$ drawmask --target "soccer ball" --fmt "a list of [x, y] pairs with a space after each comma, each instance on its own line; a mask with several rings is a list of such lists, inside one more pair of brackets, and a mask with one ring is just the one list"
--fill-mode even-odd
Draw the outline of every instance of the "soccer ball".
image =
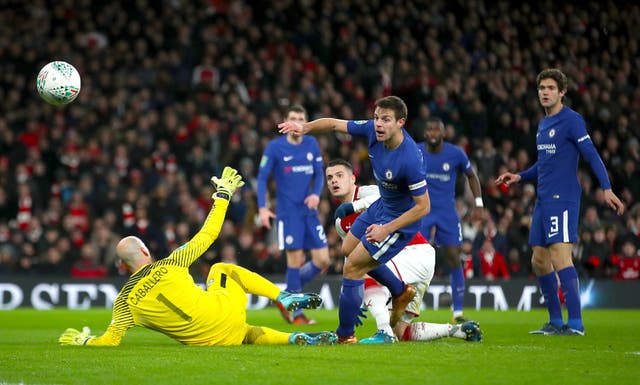
[[79, 94], [81, 87], [81, 81], [80, 76], [75, 67], [68, 63], [63, 61], [54, 61], [45, 65], [40, 71], [37, 77], [36, 87], [39, 94], [46, 102], [55, 106], [59, 106], [67, 104], [73, 101]]

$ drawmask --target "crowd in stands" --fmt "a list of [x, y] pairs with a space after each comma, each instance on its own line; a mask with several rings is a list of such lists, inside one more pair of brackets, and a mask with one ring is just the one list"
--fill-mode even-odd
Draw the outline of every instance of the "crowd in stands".
[[[285, 272], [284, 254], [277, 249], [274, 234], [256, 224], [256, 170], [266, 142], [275, 136], [286, 107], [295, 102], [307, 108], [310, 119], [327, 116], [349, 119], [369, 119], [375, 99], [392, 93], [404, 99], [409, 106], [408, 130], [420, 142], [425, 119], [436, 115], [445, 121], [450, 141], [462, 147], [472, 160], [482, 184], [485, 208], [483, 217], [470, 216], [473, 201], [460, 183], [458, 207], [463, 223], [465, 273], [468, 278], [504, 279], [532, 278], [527, 232], [535, 197], [535, 185], [494, 186], [495, 177], [505, 171], [519, 171], [529, 167], [536, 158], [535, 131], [543, 113], [536, 96], [535, 75], [546, 67], [561, 67], [571, 81], [565, 102], [584, 116], [591, 136], [609, 172], [614, 190], [628, 209], [620, 218], [603, 203], [603, 195], [588, 165], [581, 165], [579, 176], [583, 190], [579, 245], [574, 250], [575, 263], [583, 277], [638, 279], [640, 275], [640, 77], [640, 6], [631, 2], [615, 1], [575, 3], [541, 2], [534, 5], [503, 0], [435, 1], [308, 0], [256, 1], [225, 0], [193, 1], [0, 1], [0, 239], [0, 275], [52, 275], [82, 277], [103, 277], [123, 274], [115, 262], [115, 244], [124, 235], [136, 235], [145, 241], [154, 256], [161, 258], [191, 237], [199, 228], [211, 204], [209, 178], [227, 165], [237, 168], [248, 182], [234, 197], [219, 239], [195, 266], [194, 274], [202, 278], [214, 261], [234, 262], [264, 274]], [[35, 92], [35, 76], [43, 65], [52, 60], [68, 60], [82, 73], [82, 90], [77, 100], [62, 109], [47, 105]], [[361, 184], [373, 184], [365, 143], [346, 136], [318, 136], [325, 161], [339, 157], [352, 161]], [[325, 193], [320, 208], [334, 262], [327, 274], [341, 273], [340, 239], [332, 227], [335, 205]], [[446, 264], [438, 263], [437, 275], [443, 275]]]

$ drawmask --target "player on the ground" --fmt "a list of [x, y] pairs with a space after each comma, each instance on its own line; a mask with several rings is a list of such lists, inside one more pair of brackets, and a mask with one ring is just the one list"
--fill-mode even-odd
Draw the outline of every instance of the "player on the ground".
[[[582, 317], [578, 276], [571, 257], [573, 245], [578, 239], [578, 229], [581, 189], [577, 174], [578, 162], [581, 155], [588, 161], [603, 190], [606, 203], [620, 215], [624, 213], [624, 205], [612, 191], [606, 169], [586, 129], [585, 121], [581, 115], [563, 104], [562, 99], [567, 91], [568, 81], [566, 75], [558, 69], [545, 69], [536, 76], [539, 101], [545, 111], [545, 117], [539, 122], [536, 137], [538, 157], [536, 162], [528, 169], [517, 174], [507, 172], [498, 177], [494, 183], [508, 185], [522, 181], [537, 180], [537, 196], [530, 229], [529, 243], [533, 249], [532, 262], [549, 314], [549, 322], [530, 334], [583, 336], [585, 332]], [[564, 297], [569, 319], [564, 323], [561, 304], [558, 294], [558, 276]]]
[[[414, 318], [419, 316], [423, 297], [434, 274], [435, 260], [435, 251], [419, 231], [405, 248], [386, 264], [394, 274], [415, 287], [417, 294], [407, 307], [399, 322], [391, 329], [388, 303], [391, 296], [388, 289], [369, 277], [365, 278], [364, 304], [374, 317], [378, 331], [371, 337], [361, 340], [360, 343], [371, 344], [393, 343], [398, 341], [397, 335], [403, 340], [425, 341], [448, 337], [455, 337], [473, 341], [482, 341], [482, 333], [477, 323], [468, 321], [461, 325], [437, 324], [422, 322], [412, 322]], [[352, 167], [350, 163], [341, 159], [331, 160], [326, 168], [325, 175], [329, 192], [340, 204], [336, 210], [336, 230], [343, 240], [358, 215], [380, 197], [378, 186], [356, 186]]]
[[[463, 316], [463, 307], [465, 288], [465, 281], [461, 258], [462, 232], [460, 221], [456, 208], [455, 195], [456, 179], [458, 172], [465, 175], [474, 198], [476, 208], [481, 210], [483, 206], [480, 182], [466, 154], [459, 147], [444, 141], [445, 133], [444, 123], [438, 118], [429, 118], [424, 132], [425, 138], [425, 143], [417, 143], [424, 156], [426, 171], [426, 175], [431, 201], [431, 211], [422, 220], [422, 232], [425, 237], [438, 247], [442, 247], [449, 267], [453, 312], [453, 322], [460, 323], [467, 321]], [[432, 230], [436, 230], [433, 238]]]
[[376, 181], [380, 189], [381, 197], [359, 216], [342, 244], [342, 252], [348, 256], [343, 271], [343, 281], [339, 307], [339, 324], [337, 332], [341, 343], [357, 343], [354, 333], [363, 297], [364, 277], [367, 273], [379, 282], [388, 287], [393, 296], [391, 326], [395, 325], [416, 292], [414, 287], [403, 282], [394, 275], [385, 264], [403, 248], [419, 230], [421, 218], [428, 213], [430, 205], [422, 163], [422, 156], [416, 144], [403, 127], [407, 117], [406, 104], [397, 96], [387, 96], [376, 101], [373, 120], [363, 121], [351, 121], [328, 118], [322, 118], [303, 124], [295, 122], [284, 122], [278, 125], [280, 132], [285, 134], [291, 132], [299, 135], [314, 132], [334, 131], [368, 137], [368, 151]]
[[189, 271], [189, 266], [207, 250], [218, 236], [233, 192], [244, 184], [240, 175], [233, 168], [225, 167], [221, 178], [213, 177], [212, 181], [217, 191], [213, 196], [214, 204], [201, 229], [191, 240], [174, 251], [166, 258], [154, 262], [145, 244], [137, 237], [125, 237], [117, 245], [116, 252], [122, 263], [132, 274], [119, 293], [113, 305], [112, 321], [102, 336], [92, 336], [87, 326], [81, 331], [67, 328], [58, 341], [65, 345], [118, 346], [129, 327], [140, 326], [158, 331], [186, 345], [292, 344], [307, 345], [332, 344], [338, 340], [333, 332], [309, 333], [285, 333], [264, 327], [250, 326], [246, 322], [247, 293], [261, 295], [280, 302], [290, 309], [302, 308], [315, 308], [321, 304], [321, 298], [314, 294], [295, 294], [282, 291], [274, 284], [257, 274], [236, 265], [218, 263], [213, 265], [208, 275], [205, 291], [196, 285]]
[[[292, 132], [268, 142], [261, 160], [258, 175], [257, 197], [261, 224], [267, 228], [271, 228], [270, 220], [275, 217], [278, 245], [281, 250], [285, 250], [287, 263], [286, 277], [287, 291], [296, 293], [301, 291], [304, 285], [329, 266], [330, 261], [324, 229], [319, 219], [317, 210], [323, 185], [323, 162], [317, 140], [313, 137]], [[291, 314], [278, 302], [276, 302], [284, 319], [289, 323], [300, 324], [312, 324], [316, 322], [306, 317], [300, 309]], [[287, 110], [286, 120], [303, 124], [306, 120], [306, 111], [302, 106], [294, 105]], [[276, 214], [272, 212], [267, 205], [267, 182], [272, 173], [277, 190], [276, 197]], [[305, 263], [305, 250], [310, 250], [311, 260]]]

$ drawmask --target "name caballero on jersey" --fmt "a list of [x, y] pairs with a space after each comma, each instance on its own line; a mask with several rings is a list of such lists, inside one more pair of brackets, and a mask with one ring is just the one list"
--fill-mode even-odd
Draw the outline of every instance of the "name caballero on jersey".
[[161, 281], [162, 278], [168, 271], [167, 267], [162, 266], [157, 270], [145, 280], [142, 283], [142, 287], [138, 288], [138, 290], [129, 297], [129, 299], [133, 305], [137, 305], [139, 301], [143, 299], [148, 293], [157, 283]]

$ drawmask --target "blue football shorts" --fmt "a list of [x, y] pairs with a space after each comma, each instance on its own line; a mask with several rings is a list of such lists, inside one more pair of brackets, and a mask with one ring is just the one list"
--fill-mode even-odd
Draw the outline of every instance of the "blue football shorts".
[[554, 243], [576, 243], [578, 239], [579, 202], [551, 201], [542, 202], [538, 200], [535, 204], [533, 214], [529, 239], [529, 244], [533, 246], [547, 246]]
[[368, 242], [365, 234], [368, 226], [380, 223], [375, 218], [375, 214], [371, 208], [360, 214], [353, 224], [350, 231], [356, 238], [358, 238], [374, 260], [382, 264], [387, 262], [400, 252], [416, 234], [419, 230], [419, 222], [390, 234], [386, 239], [380, 242], [372, 243]]
[[280, 250], [290, 250], [301, 249], [308, 250], [322, 248], [327, 246], [326, 234], [316, 212], [310, 215], [298, 216], [280, 217], [276, 218], [276, 225], [278, 246]]
[[[422, 220], [422, 225], [421, 232], [430, 242], [437, 246], [462, 246], [462, 234], [460, 220], [455, 207], [443, 209], [439, 208], [434, 209], [434, 205], [432, 202], [431, 210]], [[435, 227], [435, 236], [432, 240], [432, 232]]]

